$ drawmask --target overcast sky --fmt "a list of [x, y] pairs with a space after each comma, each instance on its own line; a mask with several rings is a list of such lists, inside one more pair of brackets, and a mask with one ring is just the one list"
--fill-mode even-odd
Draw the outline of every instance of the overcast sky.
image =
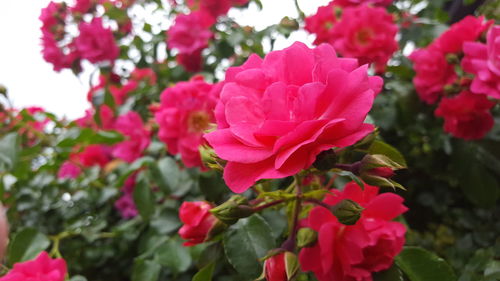
[[[88, 71], [78, 78], [68, 70], [57, 73], [53, 71], [52, 66], [44, 61], [41, 54], [40, 37], [40, 23], [38, 19], [41, 9], [47, 5], [50, 0], [33, 0], [29, 1], [11, 0], [0, 0], [0, 47], [0, 83], [8, 88], [10, 98], [15, 107], [40, 106], [60, 116], [65, 116], [71, 119], [81, 117], [89, 105], [86, 100], [86, 95], [88, 88], [89, 75]], [[278, 22], [284, 16], [297, 16], [293, 0], [261, 0], [264, 6], [264, 11], [258, 11], [254, 4], [247, 10], [232, 10], [229, 15], [233, 17], [241, 24], [254, 26], [259, 29]], [[314, 13], [318, 6], [325, 5], [330, 0], [301, 0], [299, 2], [303, 10], [308, 14]], [[281, 48], [285, 47], [294, 41], [302, 41], [311, 42], [312, 38], [301, 31], [287, 41], [277, 42], [276, 47]]]

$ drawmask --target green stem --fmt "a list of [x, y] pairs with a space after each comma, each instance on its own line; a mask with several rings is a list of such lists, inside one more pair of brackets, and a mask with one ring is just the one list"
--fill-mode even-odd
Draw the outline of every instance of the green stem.
[[299, 15], [300, 20], [301, 19], [304, 19], [305, 18], [305, 14], [302, 10], [299, 5], [298, 0], [294, 0], [295, 6]]
[[281, 200], [278, 200], [261, 205], [253, 208], [254, 213], [255, 212], [259, 212], [265, 209], [282, 203], [286, 201], [283, 199], [279, 199]]

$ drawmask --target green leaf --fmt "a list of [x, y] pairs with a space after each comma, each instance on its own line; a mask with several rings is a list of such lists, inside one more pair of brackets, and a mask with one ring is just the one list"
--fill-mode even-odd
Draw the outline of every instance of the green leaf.
[[18, 159], [18, 155], [20, 150], [19, 143], [19, 139], [17, 133], [9, 133], [0, 140], [0, 172], [8, 170], [13, 170], [15, 167]]
[[140, 259], [135, 261], [132, 276], [132, 281], [156, 281], [158, 280], [161, 268], [160, 264], [154, 261], [148, 260], [142, 260]]
[[254, 215], [246, 219], [242, 219], [229, 230], [225, 234], [223, 238], [225, 253], [231, 265], [243, 276], [254, 279], [258, 277], [262, 271], [262, 268], [259, 259], [265, 256], [275, 245], [272, 234], [272, 230], [262, 217], [258, 215]]
[[384, 142], [379, 140], [375, 140], [368, 150], [369, 155], [370, 154], [379, 154], [387, 156], [389, 158], [404, 167], [407, 167], [407, 164], [403, 156], [397, 149], [390, 145]]
[[8, 257], [8, 261], [10, 265], [14, 264], [14, 263], [26, 261], [37, 257], [39, 253], [47, 249], [50, 245], [50, 241], [46, 235], [33, 228], [25, 228], [16, 234], [13, 239], [9, 246]]
[[176, 239], [171, 239], [160, 246], [156, 252], [156, 259], [160, 264], [169, 268], [176, 273], [184, 272], [190, 267], [191, 263], [191, 257], [187, 248], [182, 245], [180, 240]]
[[70, 281], [87, 281], [87, 280], [84, 276], [78, 275], [74, 276], [71, 276], [73, 277], [68, 280]]
[[379, 272], [375, 272], [373, 275], [373, 281], [404, 281], [403, 276], [401, 271], [397, 266], [393, 264], [389, 269]]
[[401, 270], [406, 274], [410, 281], [456, 281], [456, 278], [452, 269], [446, 261], [432, 253], [418, 247], [405, 247], [403, 251], [396, 257], [396, 263]]
[[134, 201], [139, 213], [143, 219], [148, 220], [154, 212], [155, 207], [155, 203], [154, 198], [152, 192], [150, 188], [146, 183], [141, 181], [135, 187], [133, 194]]
[[212, 276], [215, 268], [215, 262], [211, 262], [213, 263], [210, 263], [198, 271], [193, 277], [192, 281], [210, 281], [212, 280]]

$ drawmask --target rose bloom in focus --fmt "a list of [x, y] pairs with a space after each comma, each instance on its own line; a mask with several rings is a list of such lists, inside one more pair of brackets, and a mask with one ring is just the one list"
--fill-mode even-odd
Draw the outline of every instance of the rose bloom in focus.
[[241, 66], [228, 69], [215, 112], [218, 129], [204, 136], [219, 157], [227, 161], [224, 171], [224, 181], [235, 192], [240, 193], [245, 191], [259, 179], [287, 177], [307, 168], [313, 163], [320, 152], [335, 147], [345, 147], [353, 144], [373, 131], [374, 127], [364, 121], [376, 95], [381, 90], [382, 82], [381, 77], [368, 77], [366, 65], [359, 67], [356, 59], [338, 58], [332, 46], [325, 43], [314, 49], [310, 49], [302, 43], [298, 42], [283, 50], [270, 52], [263, 60], [254, 54]]
[[306, 221], [306, 225], [318, 232], [318, 242], [312, 247], [307, 247], [302, 249], [299, 256], [300, 263], [303, 271], [312, 271], [319, 281], [372, 281], [372, 273], [388, 269], [392, 264], [395, 256], [400, 253], [404, 244], [406, 229], [402, 223], [390, 221], [408, 210], [402, 203], [404, 199], [393, 193], [387, 193], [379, 194], [379, 188], [365, 184], [363, 191], [356, 183], [352, 182], [346, 185], [343, 191], [332, 190], [333, 195], [328, 195], [324, 201], [328, 205], [332, 206], [345, 199], [350, 199], [361, 205], [364, 209], [359, 220], [353, 225], [344, 225], [340, 223], [331, 211], [321, 206], [313, 208]]

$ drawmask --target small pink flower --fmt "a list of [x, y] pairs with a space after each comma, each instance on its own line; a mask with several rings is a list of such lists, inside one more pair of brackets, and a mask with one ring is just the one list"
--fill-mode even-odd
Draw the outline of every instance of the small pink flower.
[[187, 0], [187, 4], [191, 10], [195, 11], [196, 10], [200, 10], [209, 14], [215, 19], [219, 16], [226, 15], [229, 10], [232, 6], [242, 6], [248, 3], [250, 0]]
[[413, 61], [416, 74], [413, 80], [416, 90], [421, 100], [429, 104], [433, 104], [437, 102], [439, 98], [443, 95], [445, 85], [452, 84], [457, 78], [453, 65], [448, 63], [444, 54], [432, 46], [424, 49], [419, 49], [413, 52], [408, 58]]
[[212, 91], [213, 86], [203, 81], [202, 76], [195, 76], [191, 81], [185, 82], [180, 82], [174, 86], [163, 91], [160, 98], [161, 102], [160, 108], [155, 114], [155, 118], [159, 125], [159, 139], [167, 144], [167, 148], [170, 153], [175, 154], [180, 153], [184, 164], [188, 167], [203, 167], [199, 151], [199, 147], [205, 143], [203, 136], [204, 132], [214, 120], [213, 112], [217, 98]]
[[193, 246], [205, 242], [209, 238], [209, 234], [217, 222], [217, 218], [209, 212], [213, 206], [210, 203], [203, 201], [190, 202], [184, 201], [179, 210], [179, 218], [184, 225], [179, 229], [179, 237], [189, 241], [184, 242], [184, 246]]
[[174, 25], [167, 31], [167, 47], [170, 49], [176, 49], [183, 54], [190, 54], [196, 51], [204, 49], [208, 46], [208, 40], [213, 37], [213, 33], [209, 29], [214, 22], [207, 14], [199, 11], [188, 14], [181, 14], [176, 17]]
[[492, 20], [485, 22], [484, 20], [484, 16], [478, 17], [468, 16], [460, 21], [452, 25], [431, 44], [445, 54], [452, 53], [457, 53], [461, 52], [464, 43], [469, 41], [473, 41], [477, 40], [482, 33], [488, 29], [488, 28], [493, 22]]
[[435, 112], [435, 115], [445, 119], [444, 130], [449, 133], [458, 138], [469, 140], [481, 139], [492, 129], [494, 122], [490, 109], [494, 106], [493, 102], [489, 101], [485, 95], [481, 95], [473, 94], [467, 91], [463, 91], [457, 96], [450, 98], [443, 98]]
[[315, 15], [310, 16], [305, 19], [305, 28], [307, 31], [316, 35], [316, 38], [314, 42], [315, 45], [318, 45], [322, 43], [328, 43], [332, 36], [332, 29], [334, 24], [338, 21], [336, 13], [336, 9], [339, 9], [339, 7], [335, 1], [331, 1], [327, 6], [323, 6], [319, 7]]
[[335, 4], [342, 6], [342, 7], [355, 6], [363, 4], [372, 4], [378, 6], [388, 6], [392, 4], [394, 0], [334, 0]]
[[465, 71], [475, 75], [470, 88], [473, 93], [480, 94], [485, 94], [496, 99], [500, 99], [500, 26], [493, 26], [489, 31], [487, 35], [487, 40], [486, 44], [475, 42], [466, 42], [463, 47], [465, 55], [462, 61], [462, 66]]
[[150, 144], [150, 134], [149, 130], [145, 129], [142, 119], [138, 113], [131, 111], [126, 114], [119, 116], [115, 125], [116, 130], [123, 134], [126, 138], [126, 140], [115, 145], [113, 149], [112, 155], [130, 163], [142, 156], [143, 152]]
[[115, 207], [120, 213], [122, 217], [126, 219], [130, 219], [138, 215], [138, 211], [136, 207], [135, 203], [133, 199], [133, 190], [134, 192], [136, 182], [135, 181], [136, 174], [131, 175], [125, 182], [122, 188], [123, 195], [115, 202]]
[[345, 186], [344, 191], [332, 190], [333, 195], [328, 195], [324, 202], [332, 206], [345, 199], [350, 199], [361, 205], [364, 209], [359, 220], [353, 225], [342, 225], [330, 211], [323, 207], [316, 207], [311, 211], [307, 220], [307, 225], [318, 232], [318, 242], [312, 247], [307, 247], [302, 249], [299, 256], [300, 263], [303, 271], [313, 271], [318, 281], [349, 281], [353, 280], [366, 281], [372, 281], [371, 273], [388, 269], [392, 264], [395, 256], [401, 251], [404, 244], [406, 228], [400, 223], [391, 221], [408, 209], [402, 203], [404, 199], [393, 193], [378, 194], [379, 188], [365, 184], [363, 190], [355, 183], [351, 182]]
[[96, 0], [76, 0], [75, 5], [70, 8], [73, 13], [79, 13], [84, 14], [88, 12], [93, 6], [97, 4], [98, 1]]
[[39, 19], [42, 23], [42, 30], [49, 31], [51, 27], [55, 25], [60, 23], [64, 20], [66, 16], [66, 12], [64, 7], [62, 3], [58, 3], [51, 1], [47, 6], [47, 7], [42, 9], [41, 12], [41, 16], [40, 14]]
[[81, 173], [81, 168], [77, 165], [69, 161], [65, 161], [61, 166], [59, 169], [58, 174], [58, 178], [61, 179], [76, 179]]
[[12, 269], [4, 276], [0, 278], [0, 281], [36, 281], [40, 280], [47, 281], [64, 281], [66, 276], [67, 270], [66, 262], [62, 258], [55, 259], [51, 259], [46, 252], [41, 252], [36, 259], [20, 263], [16, 263]]
[[227, 161], [224, 171], [225, 183], [235, 192], [240, 193], [245, 191], [259, 179], [287, 177], [311, 166], [320, 152], [335, 147], [345, 147], [353, 144], [373, 131], [373, 126], [364, 122], [366, 116], [371, 107], [376, 94], [380, 91], [382, 84], [381, 77], [368, 77], [366, 65], [359, 67], [356, 59], [338, 58], [332, 46], [325, 43], [314, 49], [310, 49], [302, 43], [296, 42], [290, 47], [280, 51], [270, 52], [263, 60], [254, 54], [241, 66], [228, 69], [215, 113], [218, 129], [204, 136], [219, 157]]
[[333, 27], [330, 39], [330, 42], [342, 56], [357, 58], [361, 64], [374, 63], [377, 72], [383, 72], [388, 61], [392, 55], [398, 48], [398, 44], [395, 38], [398, 31], [398, 28], [394, 21], [393, 16], [387, 12], [385, 8], [377, 7], [372, 7], [365, 4], [354, 7], [348, 7], [343, 10], [341, 18]]
[[101, 18], [94, 18], [90, 23], [82, 22], [79, 26], [80, 35], [75, 40], [76, 47], [82, 58], [86, 59], [92, 63], [96, 63], [106, 61], [113, 63], [115, 59], [119, 56], [120, 51], [114, 39], [112, 31], [108, 28], [104, 28]]
[[95, 165], [99, 165], [102, 168], [111, 160], [109, 152], [107, 148], [102, 145], [95, 144], [87, 146], [83, 151], [71, 155], [70, 157], [74, 162], [81, 163], [85, 167], [90, 167]]

